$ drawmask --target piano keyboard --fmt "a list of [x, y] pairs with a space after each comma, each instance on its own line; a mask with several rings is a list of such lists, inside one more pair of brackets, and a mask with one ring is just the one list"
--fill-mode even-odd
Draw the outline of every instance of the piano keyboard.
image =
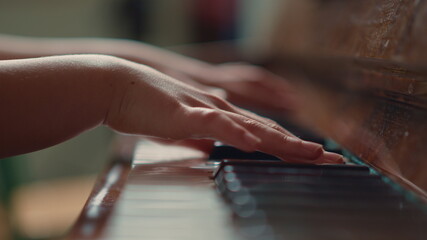
[[234, 224], [242, 236], [246, 239], [372, 239], [427, 239], [427, 216], [423, 206], [412, 201], [407, 200], [404, 195], [383, 181], [382, 177], [371, 172], [368, 167], [360, 166], [338, 165], [294, 165], [271, 161], [223, 161], [215, 177], [215, 181], [219, 190], [229, 205], [233, 213]]
[[[105, 231], [101, 239], [149, 239], [155, 240], [178, 239], [247, 240], [257, 239], [268, 240], [305, 240], [358, 239], [416, 240], [427, 239], [427, 216], [424, 205], [409, 199], [392, 185], [385, 182], [383, 177], [364, 166], [352, 165], [300, 165], [288, 164], [272, 159], [267, 155], [241, 153], [237, 150], [223, 145], [216, 147], [222, 150], [207, 163], [206, 157], [186, 148], [174, 147], [172, 151], [168, 151], [169, 146], [158, 145], [143, 141], [136, 149], [133, 165], [124, 188], [111, 216], [105, 227]], [[241, 160], [223, 160], [231, 156]], [[219, 164], [218, 158], [223, 158]]]

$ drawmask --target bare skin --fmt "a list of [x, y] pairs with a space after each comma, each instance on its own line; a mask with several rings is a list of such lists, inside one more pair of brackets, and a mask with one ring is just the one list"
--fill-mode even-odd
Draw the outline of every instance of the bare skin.
[[18, 60], [0, 61], [0, 110], [2, 114], [0, 121], [0, 158], [38, 150], [64, 141], [84, 131], [103, 124], [123, 133], [144, 135], [176, 140], [191, 138], [216, 139], [235, 146], [246, 151], [258, 150], [275, 155], [289, 162], [312, 163], [335, 163], [342, 162], [342, 156], [325, 152], [320, 145], [300, 140], [270, 120], [258, 116], [236, 107], [220, 98], [187, 85], [144, 65], [109, 56], [95, 55], [75, 55], [73, 56], [60, 56]]
[[113, 39], [84, 38], [66, 39], [20, 37], [5, 35], [0, 35], [0, 59], [18, 59], [67, 54], [102, 54], [115, 56], [152, 67], [174, 78], [187, 83], [203, 90], [211, 92], [241, 106], [281, 112], [291, 110], [295, 107], [293, 99], [294, 92], [290, 86], [285, 80], [267, 71], [262, 68], [242, 63], [238, 63], [214, 65], [167, 51], [163, 49], [136, 41]]

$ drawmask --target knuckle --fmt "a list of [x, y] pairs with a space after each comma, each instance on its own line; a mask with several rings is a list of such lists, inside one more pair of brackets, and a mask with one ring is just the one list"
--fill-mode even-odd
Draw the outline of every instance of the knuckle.
[[231, 106], [230, 105], [227, 101], [220, 97], [212, 94], [208, 94], [210, 95], [208, 96], [210, 100], [215, 106], [220, 108], [223, 109], [227, 109]]
[[266, 122], [267, 126], [274, 128], [278, 128], [279, 126], [280, 125], [276, 122], [270, 119], [266, 119]]
[[288, 144], [289, 142], [289, 136], [287, 135], [285, 135], [282, 137], [284, 144]]
[[186, 117], [192, 114], [191, 108], [188, 107], [182, 104], [173, 104], [173, 109], [170, 113], [171, 118], [175, 120], [178, 120]]
[[200, 116], [201, 116], [202, 121], [206, 122], [207, 123], [218, 121], [221, 117], [221, 113], [219, 111], [212, 109], [207, 109], [202, 111]]
[[290, 145], [294, 147], [297, 147], [298, 148], [302, 146], [302, 141], [289, 135], [283, 134], [282, 133], [282, 138], [285, 145]]
[[276, 130], [281, 131], [282, 130], [282, 126], [281, 128], [277, 123], [273, 122], [274, 123], [267, 123], [267, 127], [268, 126]]
[[193, 107], [209, 107], [209, 105], [204, 102], [206, 101], [204, 101], [198, 97], [189, 95], [184, 97], [184, 102], [189, 105]]
[[281, 124], [279, 124], [275, 121], [270, 119], [264, 118], [264, 124], [269, 127], [274, 129], [280, 132], [283, 132], [284, 128], [279, 125]]
[[245, 125], [249, 127], [257, 128], [261, 127], [261, 124], [257, 121], [253, 119], [245, 119], [244, 122]]

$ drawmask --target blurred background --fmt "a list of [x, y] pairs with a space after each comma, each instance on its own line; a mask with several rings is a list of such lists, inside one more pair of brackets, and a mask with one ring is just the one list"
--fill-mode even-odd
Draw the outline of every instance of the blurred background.
[[[49, 37], [93, 37], [133, 39], [168, 48], [177, 49], [181, 46], [221, 41], [230, 41], [243, 53], [255, 58], [262, 54], [267, 45], [270, 31], [274, 26], [275, 12], [278, 4], [283, 4], [284, 0], [100, 0], [0, 0], [0, 33], [26, 36]], [[76, 219], [86, 200], [98, 175], [108, 160], [108, 147], [114, 133], [104, 127], [99, 127], [61, 144], [44, 150], [28, 154], [0, 160], [0, 192], [1, 196], [0, 215], [0, 239], [57, 239], [66, 233]]]

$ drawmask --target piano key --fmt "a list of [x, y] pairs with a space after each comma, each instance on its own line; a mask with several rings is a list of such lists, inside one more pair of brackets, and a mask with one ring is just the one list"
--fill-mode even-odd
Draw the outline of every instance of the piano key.
[[327, 175], [371, 175], [370, 169], [364, 166], [344, 165], [313, 165], [293, 164], [289, 164], [282, 162], [268, 161], [238, 160], [240, 161], [232, 160], [223, 160], [220, 166], [214, 174], [214, 178], [220, 171], [229, 172], [243, 172], [254, 173], [277, 174], [306, 174], [322, 176]]
[[371, 174], [371, 172], [360, 169], [352, 169], [348, 168], [344, 169], [313, 168], [289, 167], [274, 167], [252, 166], [227, 166], [223, 169], [225, 173], [232, 172], [243, 175], [244, 174], [265, 175], [261, 177], [271, 176], [273, 177], [282, 175], [293, 176], [301, 176], [326, 177], [349, 177], [347, 178], [356, 177], [372, 177], [376, 174]]
[[321, 176], [317, 175], [293, 174], [268, 174], [262, 173], [232, 172], [228, 172], [230, 173], [225, 173], [223, 177], [226, 181], [230, 181], [234, 179], [237, 179], [242, 182], [250, 184], [251, 183], [286, 183], [284, 182], [293, 183], [309, 183], [327, 185], [385, 185], [389, 186], [384, 182], [383, 182], [381, 177], [376, 175], [361, 176], [332, 175], [325, 175]]
[[208, 159], [209, 160], [235, 159], [248, 159], [257, 160], [276, 161], [280, 161], [280, 159], [274, 156], [257, 151], [255, 152], [250, 152], [252, 153], [245, 152], [231, 146], [223, 145], [215, 146], [210, 155]]
[[[259, 162], [240, 160], [227, 160], [222, 162], [220, 167], [215, 176], [215, 181], [219, 190], [229, 202], [231, 208], [236, 215], [235, 221], [243, 230], [249, 227], [247, 218], [252, 219], [248, 222], [260, 221], [252, 215], [260, 211], [266, 214], [266, 226], [273, 226], [273, 235], [280, 236], [286, 232], [286, 238], [293, 234], [296, 240], [302, 236], [300, 231], [294, 230], [302, 227], [313, 226], [319, 234], [312, 234], [308, 236], [318, 236], [323, 234], [327, 240], [332, 236], [326, 233], [330, 225], [338, 226], [348, 232], [363, 231], [364, 224], [370, 224], [383, 231], [392, 226], [396, 228], [401, 227], [397, 235], [385, 234], [381, 231], [367, 236], [377, 236], [385, 239], [391, 236], [408, 236], [412, 239], [418, 239], [414, 232], [427, 232], [421, 227], [427, 224], [425, 212], [420, 210], [419, 205], [407, 200], [402, 194], [383, 181], [382, 177], [374, 174], [365, 166], [346, 166], [336, 165], [318, 166], [298, 165], [267, 161]], [[283, 231], [285, 225], [287, 230]]]

